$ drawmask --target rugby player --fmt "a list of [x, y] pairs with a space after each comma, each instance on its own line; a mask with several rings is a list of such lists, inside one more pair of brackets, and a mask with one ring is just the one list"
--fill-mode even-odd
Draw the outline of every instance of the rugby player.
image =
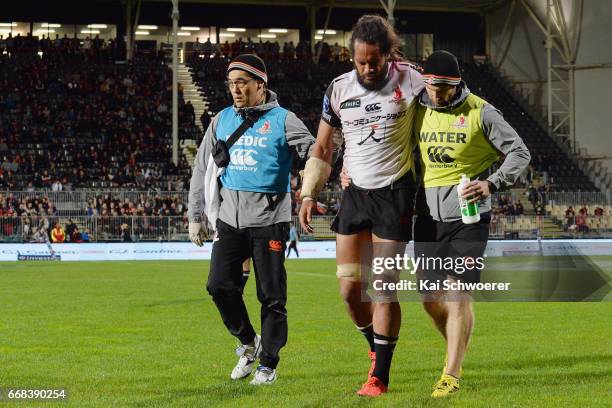
[[[390, 366], [401, 323], [401, 310], [394, 291], [375, 292], [375, 299], [370, 299], [365, 290], [373, 256], [393, 256], [397, 253], [403, 254], [412, 233], [412, 214], [415, 191], [415, 179], [411, 137], [417, 97], [424, 85], [422, 77], [410, 64], [403, 62], [399, 52], [400, 40], [392, 26], [382, 16], [366, 15], [359, 19], [353, 30], [350, 45], [355, 69], [334, 79], [328, 88], [323, 99], [323, 110], [314, 147], [305, 168], [301, 196], [303, 200], [299, 215], [301, 225], [307, 231], [311, 231], [311, 215], [319, 192], [325, 184], [330, 174], [333, 149], [332, 137], [336, 128], [341, 129], [345, 142], [344, 165], [353, 182], [343, 193], [340, 209], [331, 227], [337, 234], [337, 276], [339, 280], [340, 292], [352, 321], [368, 341], [371, 365], [367, 380], [357, 393], [362, 396], [376, 397], [388, 391]], [[386, 272], [387, 279], [396, 279], [396, 270]]]

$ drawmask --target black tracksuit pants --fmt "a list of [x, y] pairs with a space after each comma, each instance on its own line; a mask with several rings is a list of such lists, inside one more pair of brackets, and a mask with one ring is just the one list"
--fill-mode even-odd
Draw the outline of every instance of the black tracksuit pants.
[[210, 271], [207, 284], [207, 289], [214, 301], [229, 332], [243, 344], [249, 344], [255, 337], [255, 331], [251, 324], [243, 298], [243, 279], [242, 264], [245, 259], [252, 256], [256, 280], [257, 297], [261, 304], [261, 332], [263, 350], [259, 361], [262, 365], [272, 368], [277, 366], [279, 359], [279, 351], [286, 343], [288, 333], [286, 303], [286, 271], [284, 267], [286, 243], [288, 237], [289, 223], [279, 223], [264, 227], [253, 227], [237, 229], [219, 220], [217, 226], [217, 236], [213, 244]]

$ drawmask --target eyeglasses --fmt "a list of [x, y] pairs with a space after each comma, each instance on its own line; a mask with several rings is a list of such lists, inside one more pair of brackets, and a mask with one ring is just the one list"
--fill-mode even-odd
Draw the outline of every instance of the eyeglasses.
[[226, 86], [230, 89], [231, 89], [235, 86], [241, 89], [245, 88], [249, 82], [253, 81], [255, 79], [242, 80], [244, 79], [238, 79], [235, 81], [228, 80], [224, 82]]

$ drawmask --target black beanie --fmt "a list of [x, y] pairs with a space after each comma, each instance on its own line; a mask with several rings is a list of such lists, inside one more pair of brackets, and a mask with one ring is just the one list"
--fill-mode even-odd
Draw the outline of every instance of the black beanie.
[[266, 68], [264, 61], [261, 58], [254, 54], [242, 54], [233, 59], [230, 63], [226, 72], [226, 74], [235, 69], [242, 70], [248, 73], [261, 80], [267, 84], [267, 80], [268, 80]]
[[424, 71], [423, 76], [426, 83], [433, 84], [442, 84], [457, 85], [460, 83], [461, 79], [458, 62], [456, 57], [448, 51], [441, 50], [434, 52], [429, 56], [424, 65]]

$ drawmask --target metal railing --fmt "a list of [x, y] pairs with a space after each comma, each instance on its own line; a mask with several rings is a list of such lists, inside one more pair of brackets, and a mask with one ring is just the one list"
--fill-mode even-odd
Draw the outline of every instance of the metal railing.
[[[144, 241], [188, 241], [188, 221], [186, 217], [160, 216], [156, 217], [148, 216], [117, 216], [113, 217], [89, 216], [70, 217], [81, 236], [76, 239], [67, 236], [65, 242], [102, 242], [125, 241], [125, 235], [133, 242]], [[51, 230], [58, 222], [65, 232], [68, 227], [69, 219], [65, 217], [36, 217], [0, 217], [0, 242], [44, 242], [50, 238]], [[84, 237], [85, 232], [88, 237], [87, 241]], [[125, 230], [125, 234], [121, 234]]]
[[594, 215], [587, 215], [561, 216], [553, 217], [558, 225], [566, 232], [574, 234], [587, 234], [595, 232], [607, 232], [612, 234], [612, 215], [607, 215], [602, 215], [598, 216]]
[[[602, 217], [588, 216], [584, 222], [556, 216], [503, 216], [495, 215], [491, 218], [489, 239], [582, 238], [612, 238], [612, 215], [606, 215]], [[70, 218], [81, 233], [88, 232], [90, 242], [121, 242], [126, 234], [133, 241], [188, 241], [188, 221], [186, 217], [161, 217], [131, 216], [123, 217], [79, 216]], [[49, 236], [51, 228], [58, 222], [65, 230], [69, 220], [67, 217], [5, 217], [0, 217], [0, 242], [43, 242], [39, 233], [41, 229]], [[335, 240], [335, 234], [330, 228], [334, 216], [314, 216], [311, 225], [315, 231], [308, 235], [299, 224], [297, 216], [292, 216], [292, 222], [297, 228], [301, 240]], [[122, 236], [123, 229], [127, 232]], [[209, 239], [211, 234], [207, 230]]]
[[606, 194], [601, 192], [549, 192], [544, 195], [546, 202], [543, 204], [556, 205], [580, 205], [584, 203], [588, 205], [606, 205], [611, 204]]
[[[178, 198], [182, 203], [187, 204], [188, 198], [188, 191], [167, 191], [159, 190], [137, 191], [121, 190], [111, 191], [103, 189], [78, 189], [80, 190], [56, 192], [49, 190], [25, 191], [0, 191], [0, 197], [5, 199], [12, 195], [18, 202], [22, 199], [47, 198], [54, 204], [57, 210], [57, 215], [78, 215], [78, 211], [85, 215], [85, 210], [89, 201], [108, 196], [121, 202], [130, 201], [134, 202], [143, 201], [164, 197]], [[545, 200], [544, 205], [580, 205], [584, 203], [588, 205], [605, 205], [612, 204], [604, 192], [548, 192], [543, 195]], [[321, 192], [318, 200], [325, 203], [341, 200], [342, 190]], [[518, 197], [514, 191], [493, 194], [492, 199], [494, 203], [502, 196], [511, 196], [514, 201], [521, 199], [526, 202], [528, 197]]]
[[153, 190], [140, 191], [134, 190], [125, 190], [91, 189], [78, 189], [80, 190], [64, 191], [41, 190], [29, 191], [16, 191], [0, 190], [0, 194], [5, 198], [12, 195], [18, 198], [46, 197], [55, 202], [69, 202], [67, 201], [83, 202], [86, 204], [88, 199], [109, 195], [114, 198], [117, 198], [123, 201], [124, 199], [133, 200], [142, 197], [173, 196], [178, 196], [187, 200], [188, 191], [175, 191]]
[[492, 215], [489, 227], [489, 239], [536, 239], [543, 236], [545, 220], [544, 217], [532, 216], [506, 216]]
[[[606, 205], [611, 203], [606, 194], [601, 192], [546, 192], [537, 194], [537, 199], [544, 199], [543, 205], [564, 205], [562, 206], [571, 205], [576, 206], [584, 203], [588, 205]], [[522, 200], [523, 204], [528, 201], [528, 195], [519, 195], [515, 190], [493, 194], [492, 201], [495, 205], [500, 197], [510, 197], [515, 202], [518, 200]]]
[[86, 189], [81, 190], [55, 192], [50, 190], [24, 191], [4, 191], [0, 190], [0, 206], [4, 205], [4, 200], [10, 197], [14, 197], [19, 204], [23, 200], [43, 199], [48, 198], [53, 204], [56, 211], [54, 215], [61, 216], [73, 216], [86, 215], [86, 211], [89, 201], [94, 202], [99, 196], [103, 199], [109, 197], [113, 200], [119, 200], [122, 204], [126, 201], [135, 203], [144, 202], [167, 197], [174, 199], [176, 198], [186, 205], [188, 198], [188, 191], [159, 191], [155, 190], [141, 191], [117, 190], [117, 191]]

